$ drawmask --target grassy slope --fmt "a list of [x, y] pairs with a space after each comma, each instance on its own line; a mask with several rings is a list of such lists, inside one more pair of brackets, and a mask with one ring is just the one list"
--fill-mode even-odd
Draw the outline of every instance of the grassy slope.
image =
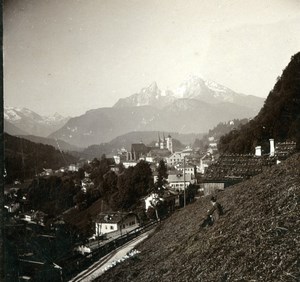
[[299, 204], [300, 194], [300, 153], [292, 157], [285, 162], [271, 168], [246, 182], [233, 186], [218, 195], [218, 200], [225, 208], [226, 214], [210, 228], [197, 231], [201, 219], [209, 207], [209, 198], [203, 198], [182, 210], [178, 211], [160, 225], [154, 235], [137, 248], [142, 252], [137, 257], [128, 260], [107, 272], [95, 281], [237, 281], [300, 281], [300, 263], [299, 259], [300, 241], [300, 222], [299, 218], [300, 210]]

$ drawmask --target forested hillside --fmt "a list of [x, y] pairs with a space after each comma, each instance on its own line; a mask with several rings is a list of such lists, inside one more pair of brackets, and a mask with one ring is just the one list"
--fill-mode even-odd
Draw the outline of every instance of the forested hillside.
[[32, 142], [24, 139], [5, 134], [4, 137], [5, 159], [5, 166], [7, 174], [6, 179], [6, 183], [9, 183], [17, 179], [22, 180], [34, 177], [38, 173], [42, 172], [44, 168], [59, 169], [60, 167], [68, 165], [72, 163], [77, 162], [77, 158], [58, 150], [51, 146]]
[[220, 139], [219, 148], [220, 152], [235, 153], [248, 153], [253, 152], [256, 145], [261, 145], [264, 150], [268, 151], [269, 138], [274, 138], [275, 142], [278, 141], [282, 142], [288, 140], [297, 142], [298, 150], [300, 145], [300, 52], [292, 56], [292, 57], [290, 62], [278, 79], [273, 89], [269, 94], [262, 109], [256, 117], [240, 129], [232, 131]]
[[220, 138], [222, 136], [229, 133], [230, 131], [239, 129], [243, 125], [245, 124], [250, 120], [246, 118], [244, 119], [234, 119], [227, 122], [222, 122], [218, 123], [215, 127], [209, 130], [208, 133], [203, 136], [202, 139], [196, 138], [193, 145], [194, 148], [198, 148], [204, 150], [206, 149], [210, 142], [210, 138], [213, 137], [214, 141], [218, 141]]

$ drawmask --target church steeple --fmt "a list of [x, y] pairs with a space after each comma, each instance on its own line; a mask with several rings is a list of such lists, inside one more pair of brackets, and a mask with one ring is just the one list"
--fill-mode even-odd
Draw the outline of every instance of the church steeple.
[[160, 147], [160, 145], [161, 141], [159, 132], [157, 132], [158, 138], [156, 144], [155, 142], [155, 147], [161, 148]]
[[166, 141], [166, 146], [168, 150], [172, 153], [173, 153], [173, 144], [171, 135], [169, 134]]
[[164, 134], [163, 135], [163, 139], [160, 139], [159, 145], [160, 143], [160, 149], [164, 149], [165, 148], [165, 144], [163, 143], [165, 143]]

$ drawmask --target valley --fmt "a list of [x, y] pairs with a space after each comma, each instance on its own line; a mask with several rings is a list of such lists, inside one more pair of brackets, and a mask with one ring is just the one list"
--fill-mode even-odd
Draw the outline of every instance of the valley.
[[[120, 99], [114, 106], [90, 110], [81, 116], [65, 118], [57, 114], [52, 120], [25, 109], [6, 108], [4, 141], [5, 159], [5, 178], [4, 211], [6, 271], [7, 281], [27, 280], [40, 281], [68, 281], [152, 225], [156, 226], [149, 237], [135, 246], [138, 251], [135, 255], [113, 266], [99, 278], [90, 276], [97, 281], [200, 281], [260, 280], [265, 281], [296, 281], [300, 278], [298, 263], [299, 235], [299, 168], [300, 120], [299, 104], [300, 52], [293, 56], [264, 103], [262, 99], [237, 93], [224, 86], [195, 77], [182, 84], [177, 93], [161, 91], [155, 83], [128, 97]], [[210, 210], [216, 199], [225, 210], [220, 216]], [[202, 224], [210, 215], [208, 227]]]

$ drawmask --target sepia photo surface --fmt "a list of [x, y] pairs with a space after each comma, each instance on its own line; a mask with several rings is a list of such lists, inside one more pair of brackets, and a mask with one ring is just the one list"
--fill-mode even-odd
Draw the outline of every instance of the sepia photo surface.
[[2, 230], [1, 281], [287, 281], [299, 281], [300, 197], [300, 2], [296, 0], [209, 0], [4, 0], [2, 6], [3, 36], [3, 161]]

